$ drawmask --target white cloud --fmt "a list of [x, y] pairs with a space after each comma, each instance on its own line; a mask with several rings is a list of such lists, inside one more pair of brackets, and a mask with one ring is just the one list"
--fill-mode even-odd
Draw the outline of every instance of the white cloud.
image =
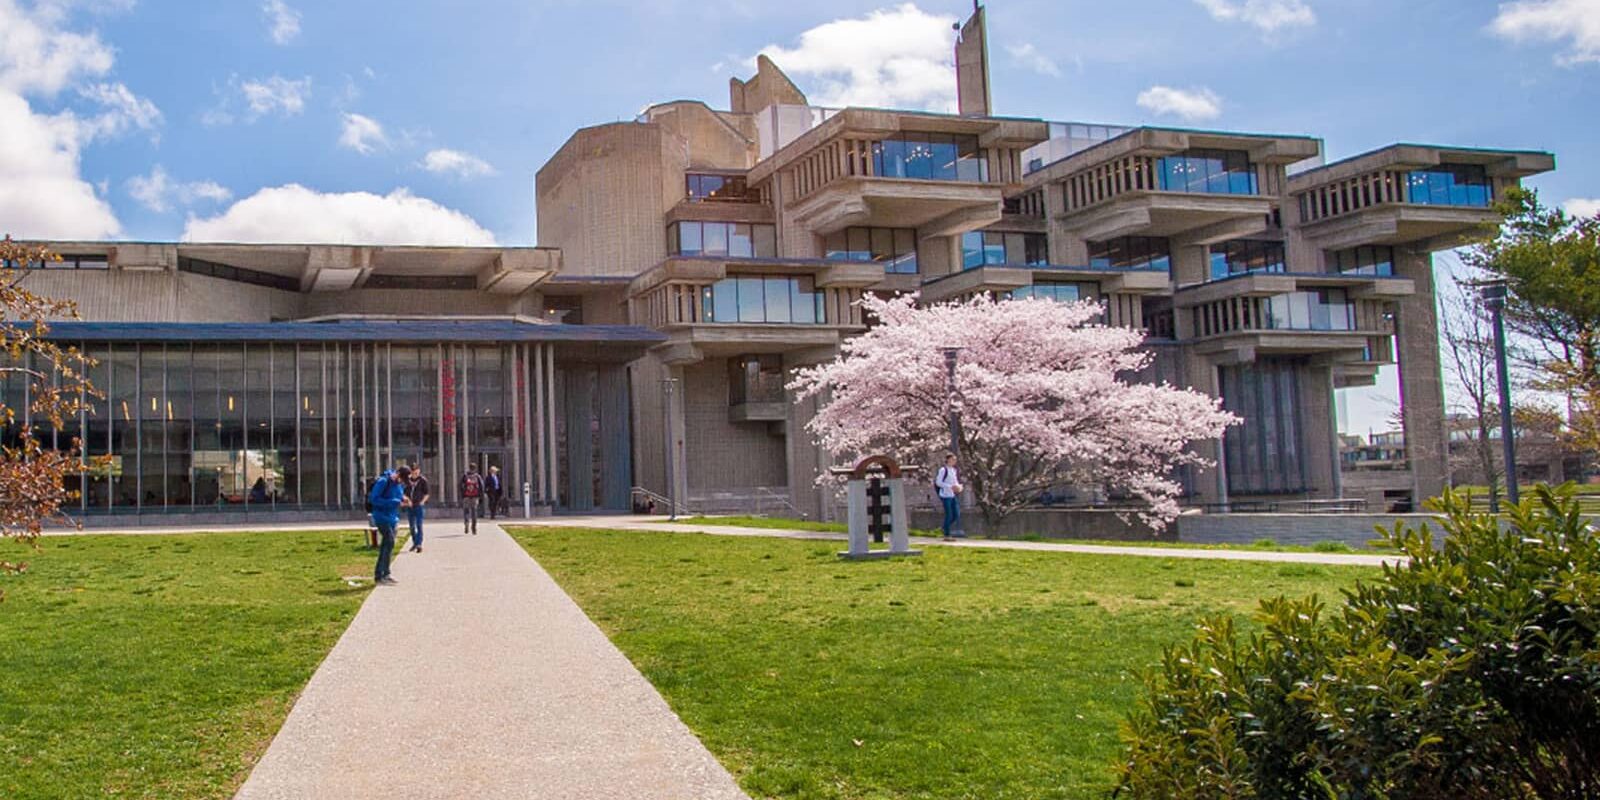
[[377, 149], [388, 145], [388, 138], [381, 124], [372, 118], [356, 113], [344, 113], [342, 132], [339, 141], [340, 145], [364, 155], [369, 155]]
[[13, 0], [0, 1], [0, 69], [0, 87], [20, 95], [33, 94], [52, 96], [82, 79], [104, 75], [111, 69], [114, 61], [113, 50], [92, 33], [82, 34], [62, 29], [61, 9], [49, 4], [23, 7]]
[[95, 239], [111, 237], [120, 233], [120, 225], [110, 206], [96, 194], [94, 187], [81, 177], [80, 146], [87, 138], [79, 121], [70, 114], [50, 115], [35, 113], [26, 99], [10, 91], [0, 88], [0, 120], [4, 120], [4, 135], [0, 137], [0, 224], [6, 233], [25, 238], [54, 239]]
[[1030, 43], [1024, 43], [1020, 45], [1007, 45], [1006, 49], [1014, 61], [1042, 75], [1053, 77], [1061, 77], [1060, 67], [1052, 59], [1037, 51], [1034, 45]]
[[1176, 116], [1190, 122], [1208, 120], [1221, 116], [1222, 99], [1209, 89], [1201, 87], [1187, 90], [1158, 85], [1141, 92], [1136, 99], [1137, 105], [1161, 116]]
[[[0, 129], [0, 233], [39, 239], [103, 238], [120, 234], [121, 227], [111, 207], [81, 173], [81, 149], [97, 138], [117, 135], [131, 128], [153, 129], [160, 123], [160, 111], [151, 103], [136, 96], [122, 84], [83, 84], [108, 73], [114, 64], [114, 52], [93, 33], [85, 34], [65, 29], [66, 6], [59, 0], [29, 4], [0, 0]], [[77, 88], [80, 99], [104, 107], [101, 112], [86, 117], [72, 111], [42, 112], [31, 98], [51, 100], [68, 88]]]
[[485, 176], [494, 174], [494, 168], [484, 160], [470, 154], [454, 150], [441, 148], [428, 151], [420, 164], [424, 170], [439, 174], [452, 173], [461, 178], [469, 178]]
[[1240, 21], [1255, 27], [1268, 35], [1284, 28], [1313, 26], [1316, 21], [1315, 12], [1302, 0], [1194, 0], [1200, 5], [1215, 19], [1227, 22]]
[[102, 106], [106, 110], [87, 121], [90, 134], [96, 136], [117, 136], [130, 129], [152, 131], [161, 125], [163, 114], [149, 99], [138, 97], [122, 83], [97, 83], [87, 87], [80, 87], [78, 91], [81, 96]]
[[1563, 208], [1569, 216], [1585, 218], [1600, 216], [1600, 198], [1573, 198], [1563, 203]]
[[240, 88], [253, 118], [274, 113], [290, 116], [298, 114], [304, 110], [305, 102], [311, 91], [311, 77], [305, 77], [298, 80], [286, 79], [277, 74], [264, 79], [247, 81], [241, 84]]
[[300, 33], [300, 12], [280, 0], [267, 0], [261, 8], [269, 23], [269, 36], [276, 44], [285, 45], [294, 40]]
[[233, 197], [231, 191], [212, 181], [178, 182], [172, 180], [164, 168], [159, 164], [154, 166], [149, 176], [134, 176], [127, 181], [128, 193], [148, 209], [158, 212], [165, 212], [171, 209], [173, 203], [188, 206], [200, 201], [225, 202]]
[[772, 44], [760, 51], [790, 75], [813, 78], [810, 100], [821, 105], [911, 108], [950, 112], [956, 109], [955, 76], [953, 58], [955, 16], [926, 13], [909, 1], [894, 8], [871, 11], [866, 17], [835, 20], [804, 31], [794, 49]]
[[275, 243], [353, 243], [394, 245], [494, 246], [494, 236], [464, 213], [441, 206], [434, 201], [412, 195], [405, 187], [382, 196], [366, 192], [322, 193], [297, 184], [265, 188], [237, 202], [220, 214], [209, 218], [189, 218], [183, 234], [183, 241]]
[[1521, 0], [1499, 5], [1498, 14], [1489, 26], [1490, 32], [1519, 44], [1530, 41], [1547, 42], [1565, 42], [1567, 49], [1556, 56], [1557, 63], [1566, 66], [1589, 62], [1600, 62], [1600, 0]]

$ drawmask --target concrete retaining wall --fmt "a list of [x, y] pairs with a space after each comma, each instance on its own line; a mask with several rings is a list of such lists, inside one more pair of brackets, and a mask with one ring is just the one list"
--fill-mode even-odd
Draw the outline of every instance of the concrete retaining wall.
[[[1113, 511], [1074, 509], [1031, 509], [1017, 512], [1003, 521], [998, 531], [989, 532], [977, 511], [969, 509], [962, 519], [967, 534], [1011, 538], [1026, 536], [1123, 541], [1153, 540], [1190, 542], [1200, 544], [1248, 544], [1266, 538], [1281, 544], [1308, 545], [1326, 541], [1342, 542], [1352, 547], [1364, 547], [1377, 536], [1375, 526], [1392, 527], [1398, 520], [1414, 526], [1436, 519], [1429, 514], [1244, 514], [1197, 514], [1183, 516], [1158, 534], [1134, 516], [1124, 519]], [[942, 513], [931, 509], [913, 510], [911, 526], [920, 529], [938, 529], [942, 520]]]

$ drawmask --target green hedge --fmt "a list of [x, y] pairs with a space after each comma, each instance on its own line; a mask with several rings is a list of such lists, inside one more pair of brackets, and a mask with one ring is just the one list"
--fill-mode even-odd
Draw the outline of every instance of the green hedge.
[[1259, 610], [1260, 631], [1244, 636], [1225, 616], [1204, 621], [1192, 643], [1168, 649], [1145, 697], [1125, 726], [1126, 753], [1116, 794], [1131, 798], [1453, 798], [1600, 798], [1600, 535], [1579, 513], [1570, 486], [1538, 489], [1503, 520], [1470, 512], [1464, 496], [1451, 492], [1428, 504], [1443, 515], [1441, 539], [1427, 526], [1381, 532], [1410, 561], [1348, 591], [1343, 606], [1332, 609], [1316, 598], [1266, 600]]

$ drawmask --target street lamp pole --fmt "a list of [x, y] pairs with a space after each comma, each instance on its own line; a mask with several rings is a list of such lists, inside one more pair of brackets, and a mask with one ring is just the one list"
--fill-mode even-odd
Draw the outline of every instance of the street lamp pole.
[[673, 420], [673, 398], [679, 381], [675, 378], [662, 379], [664, 428], [666, 439], [664, 452], [665, 456], [665, 474], [668, 487], [669, 511], [669, 520], [676, 520], [678, 503], [677, 488], [677, 481], [675, 477], [675, 438]]
[[1503, 314], [1507, 297], [1507, 286], [1503, 279], [1484, 283], [1480, 288], [1480, 297], [1491, 313], [1497, 368], [1502, 440], [1505, 465], [1505, 481], [1508, 498], [1513, 505], [1519, 501], [1519, 497], [1512, 410], [1505, 338]]
[[[946, 373], [946, 404], [950, 436], [950, 452], [956, 457], [958, 471], [961, 467], [961, 404], [956, 379], [956, 370], [960, 353], [963, 348], [958, 346], [941, 347]], [[951, 534], [958, 537], [964, 534], [959, 514], [952, 526]], [[959, 495], [957, 501], [959, 505]]]

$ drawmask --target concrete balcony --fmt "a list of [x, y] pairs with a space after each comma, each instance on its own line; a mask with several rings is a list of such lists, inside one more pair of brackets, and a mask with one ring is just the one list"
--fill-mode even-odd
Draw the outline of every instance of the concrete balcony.
[[1308, 355], [1324, 357], [1345, 368], [1349, 381], [1376, 370], [1377, 365], [1394, 361], [1390, 343], [1394, 330], [1387, 299], [1351, 299], [1346, 288], [1321, 289], [1297, 284], [1295, 275], [1254, 275], [1183, 289], [1174, 295], [1174, 303], [1180, 314], [1178, 333], [1196, 353], [1216, 357], [1220, 363], [1247, 363], [1262, 355]]
[[[1554, 169], [1554, 156], [1544, 152], [1463, 149], [1397, 144], [1291, 177], [1288, 190], [1295, 200], [1286, 206], [1285, 214], [1293, 213], [1301, 234], [1316, 247], [1329, 251], [1361, 245], [1400, 245], [1433, 252], [1466, 244], [1499, 219], [1491, 204], [1524, 178]], [[1417, 185], [1433, 172], [1467, 168], [1483, 176], [1483, 183], [1458, 197], [1428, 197]]]
[[923, 237], [956, 235], [988, 226], [1001, 220], [1002, 186], [995, 184], [970, 182], [852, 176], [843, 176], [826, 183], [790, 209], [794, 220], [816, 235], [826, 235], [852, 226], [916, 228]]
[[[1077, 153], [1028, 175], [1028, 186], [1044, 186], [1060, 194], [1062, 204], [1056, 218], [1067, 231], [1093, 241], [1128, 235], [1168, 237], [1177, 245], [1204, 245], [1253, 235], [1267, 228], [1277, 197], [1282, 194], [1284, 166], [1318, 155], [1321, 147], [1315, 138], [1272, 136], [1139, 128]], [[1214, 176], [1204, 171], [1214, 160], [1218, 164]]]

